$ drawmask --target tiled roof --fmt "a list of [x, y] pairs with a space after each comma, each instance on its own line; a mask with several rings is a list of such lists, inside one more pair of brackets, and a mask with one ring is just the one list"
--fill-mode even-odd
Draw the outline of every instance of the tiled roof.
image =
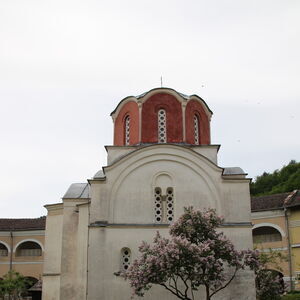
[[63, 199], [85, 199], [89, 198], [89, 184], [87, 183], [73, 183], [68, 189], [64, 196], [63, 195]]
[[43, 217], [28, 219], [11, 219], [1, 218], [0, 221], [0, 231], [21, 230], [45, 230], [46, 216], [41, 216]]
[[292, 207], [300, 205], [300, 191], [298, 190], [294, 190], [296, 191], [277, 194], [263, 196], [251, 197], [251, 210], [252, 212], [257, 211], [270, 210], [283, 209], [284, 205], [287, 207]]
[[289, 207], [300, 206], [300, 190], [296, 190], [294, 196], [293, 194], [291, 198], [288, 202], [287, 206]]
[[223, 175], [248, 175], [239, 167], [226, 167], [225, 169], [224, 167]]

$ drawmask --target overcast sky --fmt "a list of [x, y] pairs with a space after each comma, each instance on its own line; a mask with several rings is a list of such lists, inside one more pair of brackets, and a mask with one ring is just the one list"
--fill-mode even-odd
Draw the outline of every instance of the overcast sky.
[[197, 94], [204, 99], [214, 113], [211, 125], [212, 143], [222, 145], [218, 155], [220, 167], [240, 166], [253, 178], [265, 171], [272, 171], [288, 163], [291, 159], [300, 160], [300, 102], [300, 0], [294, 0], [231, 0], [152, 1], [50, 0], [0, 0], [0, 98], [1, 106], [0, 131], [1, 135], [0, 154], [0, 217], [36, 217], [47, 214], [42, 205], [58, 202], [72, 182], [84, 182], [106, 163], [105, 145], [111, 145], [113, 129], [110, 114], [120, 100], [129, 95], [137, 95], [161, 85], [159, 76], [163, 76], [163, 85], [186, 94]]

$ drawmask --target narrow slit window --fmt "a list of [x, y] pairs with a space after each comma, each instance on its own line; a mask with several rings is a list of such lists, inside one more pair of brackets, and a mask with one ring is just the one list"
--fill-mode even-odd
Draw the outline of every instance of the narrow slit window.
[[155, 194], [154, 192], [155, 202], [155, 208], [154, 206], [155, 214], [155, 222], [157, 223], [161, 223], [163, 218], [161, 217], [163, 217], [162, 212], [163, 214], [162, 207], [162, 196], [161, 189], [159, 188], [155, 188]]
[[158, 112], [158, 142], [161, 143], [165, 143], [167, 142], [166, 129], [166, 111], [164, 109], [160, 109]]
[[130, 117], [128, 116], [126, 116], [125, 121], [125, 144], [126, 146], [129, 145], [130, 141]]
[[123, 271], [127, 271], [130, 265], [131, 261], [131, 250], [128, 248], [122, 248], [121, 253], [121, 270]]
[[199, 145], [199, 119], [197, 115], [194, 115], [194, 141], [196, 145]]
[[173, 221], [174, 217], [174, 203], [173, 198], [174, 200], [173, 192], [173, 188], [169, 188], [167, 189], [166, 202], [166, 219], [167, 223], [171, 223]]

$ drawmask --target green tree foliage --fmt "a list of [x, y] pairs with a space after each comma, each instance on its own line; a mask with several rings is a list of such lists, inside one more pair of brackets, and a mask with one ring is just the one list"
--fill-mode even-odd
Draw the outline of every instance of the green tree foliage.
[[300, 292], [298, 291], [293, 291], [295, 292], [291, 292], [281, 297], [283, 298], [280, 299], [285, 300], [300, 300]]
[[262, 249], [259, 255], [260, 268], [255, 270], [256, 278], [256, 285], [257, 299], [262, 300], [277, 300], [281, 299], [281, 295], [284, 293], [285, 289], [284, 281], [280, 276], [278, 271], [282, 271], [281, 266], [282, 261], [287, 261], [287, 256], [282, 253], [282, 252], [270, 249], [267, 252]]
[[283, 166], [280, 170], [276, 170], [272, 173], [265, 172], [261, 175], [256, 177], [255, 181], [251, 183], [250, 190], [252, 196], [269, 195], [279, 193], [289, 192], [296, 189], [300, 189], [300, 163], [295, 161], [296, 160], [291, 160], [287, 166]]
[[3, 280], [0, 281], [0, 299], [4, 299], [5, 295], [6, 296], [11, 300], [22, 299], [21, 294], [26, 291], [28, 285], [30, 285], [30, 284], [29, 280], [19, 273], [14, 271], [9, 271], [8, 273], [3, 276]]

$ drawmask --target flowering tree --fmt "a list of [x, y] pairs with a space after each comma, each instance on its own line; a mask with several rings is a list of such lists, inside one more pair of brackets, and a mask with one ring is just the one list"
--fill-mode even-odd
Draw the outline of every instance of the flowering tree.
[[271, 270], [260, 268], [256, 273], [256, 283], [257, 299], [264, 300], [277, 300], [281, 299], [281, 294], [285, 293], [284, 292], [284, 285], [283, 280], [278, 274], [278, 272]]
[[157, 232], [152, 246], [145, 242], [143, 242], [139, 249], [141, 256], [133, 262], [125, 276], [129, 280], [134, 293], [140, 297], [155, 284], [162, 286], [180, 299], [189, 300], [194, 299], [194, 291], [198, 290], [200, 286], [205, 286], [206, 298], [208, 300], [219, 291], [227, 287], [234, 278], [237, 272], [247, 266], [253, 269], [259, 268], [258, 256], [258, 252], [249, 250], [245, 251], [239, 251], [235, 250], [233, 244], [226, 238], [222, 232], [216, 232], [217, 227], [222, 224], [223, 219], [217, 216], [215, 210], [211, 209], [203, 211], [195, 210], [191, 207], [185, 209], [184, 214], [170, 228], [171, 239], [163, 238]]

